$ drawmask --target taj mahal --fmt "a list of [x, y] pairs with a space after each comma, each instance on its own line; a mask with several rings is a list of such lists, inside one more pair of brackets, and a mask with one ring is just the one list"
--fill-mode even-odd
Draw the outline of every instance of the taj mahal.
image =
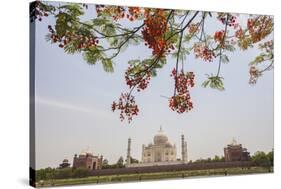
[[168, 138], [163, 131], [161, 125], [158, 133], [154, 136], [153, 140], [153, 144], [151, 143], [147, 145], [142, 144], [142, 153], [141, 162], [137, 163], [131, 163], [131, 138], [128, 139], [127, 157], [126, 162], [126, 167], [141, 167], [150, 166], [165, 165], [186, 164], [187, 162], [187, 143], [185, 140], [184, 135], [181, 135], [181, 158], [177, 160], [177, 152], [176, 145], [171, 143]]

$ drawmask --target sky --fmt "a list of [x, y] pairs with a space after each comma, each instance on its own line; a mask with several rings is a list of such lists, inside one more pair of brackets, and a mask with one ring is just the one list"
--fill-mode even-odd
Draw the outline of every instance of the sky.
[[[36, 103], [35, 107], [36, 153], [36, 169], [48, 167], [56, 167], [66, 158], [72, 163], [74, 154], [78, 154], [87, 149], [98, 155], [102, 155], [111, 163], [115, 163], [120, 156], [126, 157], [127, 141], [130, 136], [132, 140], [132, 156], [140, 160], [142, 144], [147, 144], [153, 141], [153, 137], [158, 131], [161, 125], [164, 132], [169, 137], [169, 141], [177, 146], [177, 157], [180, 158], [180, 135], [184, 134], [187, 140], [188, 160], [212, 157], [216, 155], [223, 156], [223, 148], [235, 138], [240, 143], [252, 154], [259, 150], [267, 152], [273, 150], [273, 71], [265, 72], [255, 86], [249, 85], [249, 64], [259, 52], [256, 48], [243, 52], [238, 50], [230, 54], [230, 63], [222, 65], [221, 74], [224, 78], [225, 91], [220, 91], [201, 87], [201, 83], [206, 79], [206, 74], [216, 73], [219, 60], [209, 63], [205, 63], [191, 55], [184, 61], [185, 69], [195, 72], [195, 87], [190, 90], [191, 95], [194, 105], [194, 109], [188, 113], [178, 114], [169, 109], [167, 99], [160, 96], [172, 96], [174, 84], [170, 74], [176, 63], [175, 59], [169, 57], [164, 68], [158, 71], [158, 76], [152, 79], [147, 89], [140, 93], [135, 94], [141, 113], [130, 123], [120, 121], [118, 112], [111, 112], [111, 103], [118, 99], [121, 93], [128, 90], [124, 78], [124, 73], [127, 67], [127, 63], [129, 59], [145, 58], [151, 56], [151, 50], [142, 45], [136, 46], [131, 46], [114, 59], [114, 73], [106, 73], [100, 64], [90, 65], [85, 62], [81, 54], [69, 55], [56, 45], [46, 42], [45, 36], [48, 32], [47, 26], [54, 23], [54, 19], [49, 17], [40, 22], [36, 22], [35, 95]], [[219, 29], [223, 29], [223, 25], [218, 25], [211, 22], [205, 26], [207, 31], [213, 32]], [[95, 14], [91, 5], [83, 19], [92, 18]], [[245, 21], [244, 15], [240, 21]]]

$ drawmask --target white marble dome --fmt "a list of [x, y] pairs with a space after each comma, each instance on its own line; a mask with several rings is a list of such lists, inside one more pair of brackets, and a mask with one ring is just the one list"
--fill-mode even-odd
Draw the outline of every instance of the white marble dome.
[[165, 144], [168, 143], [168, 138], [163, 132], [161, 127], [159, 131], [154, 137], [154, 144], [159, 145]]

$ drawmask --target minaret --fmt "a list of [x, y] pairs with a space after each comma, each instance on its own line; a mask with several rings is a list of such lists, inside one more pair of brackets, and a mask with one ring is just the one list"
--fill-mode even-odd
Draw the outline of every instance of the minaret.
[[185, 144], [184, 148], [185, 146], [184, 150], [185, 154], [184, 153], [185, 157], [184, 155], [185, 159], [185, 162], [183, 163], [187, 163], [188, 162], [187, 153], [187, 142], [185, 140]]
[[131, 152], [131, 138], [128, 138], [128, 142], [127, 155], [127, 160], [126, 164], [127, 166], [131, 164], [131, 154], [130, 156]]
[[183, 164], [184, 162], [184, 135], [181, 135], [181, 151], [182, 159], [181, 157]]
[[182, 159], [182, 163], [187, 163], [187, 143], [184, 139], [184, 135], [181, 135], [181, 151]]
[[145, 145], [143, 143], [142, 148], [142, 162], [144, 162], [144, 155]]

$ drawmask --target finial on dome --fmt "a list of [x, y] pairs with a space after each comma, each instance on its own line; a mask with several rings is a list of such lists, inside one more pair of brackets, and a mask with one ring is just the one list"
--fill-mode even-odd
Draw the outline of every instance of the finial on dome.
[[235, 138], [233, 137], [232, 141], [232, 145], [237, 145], [237, 142]]
[[158, 131], [162, 132], [162, 125], [160, 125], [160, 130]]

